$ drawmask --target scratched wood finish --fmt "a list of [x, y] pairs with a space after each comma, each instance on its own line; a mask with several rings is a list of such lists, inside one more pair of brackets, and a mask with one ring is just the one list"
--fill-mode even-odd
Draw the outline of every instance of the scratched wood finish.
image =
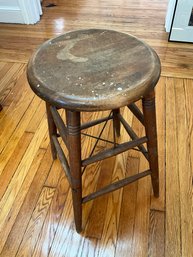
[[[0, 113], [0, 199], [1, 208], [0, 257], [31, 256], [68, 256], [89, 257], [101, 256], [106, 257], [111, 256], [192, 257], [192, 236], [193, 222], [191, 212], [191, 207], [193, 203], [192, 193], [193, 141], [193, 114], [192, 109], [193, 87], [193, 72], [192, 60], [193, 46], [188, 44], [167, 43], [167, 35], [164, 31], [164, 23], [167, 1], [152, 1], [148, 0], [140, 1], [80, 1], [52, 0], [58, 6], [51, 8], [44, 8], [44, 15], [40, 23], [35, 26], [12, 25], [0, 24], [0, 78], [2, 89], [0, 96], [3, 109]], [[34, 96], [27, 84], [25, 72], [28, 59], [33, 50], [45, 40], [69, 30], [85, 28], [109, 28], [133, 34], [145, 40], [158, 52], [162, 62], [162, 77], [156, 89], [156, 94], [160, 176], [160, 199], [155, 199], [151, 191], [150, 179], [144, 179], [123, 189], [85, 204], [83, 210], [83, 225], [86, 229], [81, 236], [75, 233], [72, 209], [72, 202], [67, 180], [58, 161], [53, 163], [51, 156], [44, 105], [38, 98]], [[135, 150], [125, 154], [90, 165], [83, 175], [84, 186], [84, 195], [99, 189], [108, 184], [113, 180], [114, 182], [126, 175], [131, 175], [145, 168], [145, 160]], [[124, 110], [124, 116], [132, 125], [138, 136], [142, 136], [141, 126], [138, 122], [128, 111]], [[95, 139], [82, 137], [82, 142], [85, 146], [83, 152], [83, 158], [87, 157], [95, 142]], [[107, 115], [105, 114], [87, 113], [81, 118], [85, 122]], [[89, 133], [99, 133], [102, 126], [98, 125], [94, 128], [88, 129]], [[112, 137], [110, 125], [101, 137], [107, 136]], [[129, 140], [121, 125], [121, 140]], [[107, 145], [102, 143], [96, 148], [96, 153], [101, 151]], [[50, 1], [44, 0], [44, 6]], [[128, 171], [123, 173], [126, 166]], [[33, 234], [33, 240], [29, 240]]]
[[119, 108], [139, 99], [154, 88], [160, 76], [160, 61], [156, 53], [146, 44], [132, 35], [111, 30], [99, 29], [89, 29], [87, 30], [78, 30], [70, 32], [54, 38], [42, 44], [32, 56], [28, 64], [27, 75], [29, 84], [34, 92], [44, 100], [51, 103], [56, 106], [66, 108], [71, 110], [90, 111], [109, 110]]

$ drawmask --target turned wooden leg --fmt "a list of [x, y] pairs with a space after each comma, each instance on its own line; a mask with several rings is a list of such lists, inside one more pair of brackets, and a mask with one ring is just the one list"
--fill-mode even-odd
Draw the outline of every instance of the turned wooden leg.
[[154, 195], [155, 197], [159, 197], [159, 178], [158, 159], [157, 138], [156, 120], [155, 103], [155, 95], [154, 91], [151, 91], [148, 95], [143, 98], [143, 103], [144, 123], [145, 127], [146, 135], [148, 139], [147, 146], [149, 158], [149, 162], [150, 168], [152, 173], [151, 174], [152, 183]]
[[51, 148], [52, 156], [54, 160], [57, 158], [57, 152], [53, 142], [52, 135], [56, 135], [57, 133], [57, 129], [52, 116], [50, 109], [50, 104], [46, 102], [46, 109], [47, 113], [48, 125], [49, 133]]
[[69, 150], [69, 159], [71, 178], [71, 186], [72, 194], [73, 206], [75, 223], [77, 232], [81, 232], [82, 228], [82, 195], [81, 164], [81, 146], [80, 125], [80, 113], [78, 112], [68, 111], [67, 109], [66, 113], [67, 121], [68, 136]]
[[120, 134], [120, 121], [118, 117], [119, 112], [120, 114], [120, 109], [117, 109], [113, 110], [113, 126], [115, 130], [116, 134], [116, 136], [118, 136], [119, 138]]

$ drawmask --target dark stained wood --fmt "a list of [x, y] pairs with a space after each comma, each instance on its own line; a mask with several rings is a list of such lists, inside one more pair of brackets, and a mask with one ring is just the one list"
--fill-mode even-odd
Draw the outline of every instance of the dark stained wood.
[[50, 142], [51, 146], [52, 156], [54, 160], [57, 158], [57, 153], [55, 145], [53, 141], [53, 140], [52, 136], [57, 134], [57, 129], [53, 119], [52, 113], [51, 115], [50, 104], [48, 103], [46, 103], [47, 118], [48, 122], [48, 126], [50, 138]]
[[99, 124], [108, 120], [112, 119], [112, 115], [109, 117], [110, 116], [102, 118], [97, 120], [95, 120], [85, 123], [81, 125], [81, 130], [83, 130]]
[[116, 155], [126, 151], [130, 149], [140, 145], [147, 142], [147, 138], [145, 137], [141, 137], [143, 138], [136, 139], [129, 142], [126, 142], [119, 145], [113, 148], [105, 150], [104, 151], [86, 159], [82, 161], [82, 166], [85, 166], [90, 164], [94, 162], [102, 160], [106, 158], [109, 158]]
[[50, 110], [52, 114], [53, 119], [57, 128], [59, 132], [59, 134], [62, 138], [66, 146], [68, 147], [67, 136], [67, 130], [66, 126], [65, 126], [63, 121], [55, 107], [51, 106], [50, 105]]
[[83, 203], [91, 200], [95, 199], [95, 198], [110, 192], [112, 192], [125, 186], [142, 178], [151, 174], [151, 172], [150, 170], [146, 170], [146, 171], [140, 173], [127, 178], [121, 180], [105, 187], [105, 188], [100, 189], [100, 190], [89, 195], [84, 197], [83, 199]]
[[120, 113], [120, 109], [115, 109], [117, 110], [113, 110], [113, 127], [115, 131], [117, 136], [119, 137], [120, 135], [120, 121], [118, 115]]
[[57, 138], [54, 134], [52, 137], [52, 138], [54, 145], [56, 149], [56, 153], [57, 152], [62, 165], [64, 169], [64, 171], [66, 175], [66, 177], [67, 177], [70, 184], [71, 186], [72, 182], [71, 184], [71, 179], [70, 168], [67, 160], [64, 153], [63, 152], [63, 151]]
[[[122, 116], [120, 113], [118, 116], [120, 120], [127, 132], [131, 138], [131, 139], [135, 140], [139, 139], [139, 138], [135, 132], [131, 127]], [[148, 155], [147, 151], [143, 145], [141, 144], [142, 145], [138, 145], [137, 147], [143, 154], [148, 161]]]
[[130, 35], [110, 30], [91, 29], [89, 30], [82, 30], [70, 32], [62, 35], [46, 42], [34, 53], [28, 65], [28, 81], [33, 91], [43, 99], [57, 106], [74, 110], [85, 111], [94, 111], [115, 109], [129, 104], [139, 99], [148, 91], [154, 88], [160, 76], [160, 62], [156, 53], [149, 46], [138, 39]]
[[135, 103], [131, 103], [128, 107], [141, 123], [144, 125], [144, 118], [143, 114], [136, 105]]
[[77, 232], [81, 232], [82, 228], [82, 182], [81, 161], [81, 146], [80, 125], [80, 113], [78, 112], [66, 111], [67, 127], [68, 132], [69, 154], [69, 161], [71, 177], [71, 187], [73, 203], [74, 216], [76, 228]]
[[154, 196], [157, 197], [159, 196], [159, 175], [158, 158], [157, 137], [156, 119], [155, 100], [155, 94], [153, 90], [151, 93], [144, 97], [142, 102], [143, 104], [144, 121], [146, 133], [148, 140], [147, 142], [148, 156], [150, 168], [152, 172], [151, 174], [153, 190], [154, 192]]

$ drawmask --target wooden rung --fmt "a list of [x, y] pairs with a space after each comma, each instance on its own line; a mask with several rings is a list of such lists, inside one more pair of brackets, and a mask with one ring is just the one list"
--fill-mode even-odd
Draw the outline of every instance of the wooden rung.
[[128, 105], [128, 107], [130, 110], [143, 125], [144, 125], [144, 118], [143, 114], [136, 105], [135, 103], [130, 103], [132, 104]]
[[121, 180], [107, 186], [101, 189], [96, 192], [90, 194], [84, 197], [83, 196], [82, 203], [83, 203], [87, 202], [96, 198], [103, 195], [108, 193], [119, 189], [133, 182], [146, 176], [151, 174], [151, 170], [147, 170], [143, 172], [142, 172], [127, 178]]
[[[122, 116], [121, 114], [118, 114], [119, 119], [122, 124], [127, 132], [131, 138], [132, 140], [136, 140], [139, 139], [139, 138], [134, 131], [129, 125], [126, 121]], [[148, 160], [148, 153], [146, 149], [143, 145], [138, 145], [140, 146], [137, 146], [139, 150], [140, 150], [147, 160]]]
[[67, 130], [66, 126], [65, 126], [63, 121], [58, 112], [56, 108], [52, 106], [50, 106], [50, 110], [52, 114], [55, 124], [58, 129], [59, 133], [63, 140], [67, 148], [68, 148], [67, 134]]
[[59, 158], [60, 160], [65, 173], [70, 185], [72, 185], [71, 181], [70, 168], [67, 160], [59, 143], [58, 139], [56, 135], [52, 135], [52, 137], [54, 144], [55, 147]]
[[112, 119], [113, 115], [111, 114], [110, 116], [99, 119], [86, 123], [82, 124], [81, 126], [81, 130], [86, 129], [99, 124], [101, 123], [109, 120]]
[[147, 137], [143, 137], [129, 142], [123, 143], [113, 148], [105, 150], [97, 154], [82, 161], [82, 166], [86, 166], [92, 163], [111, 157], [126, 151], [137, 146], [147, 142]]

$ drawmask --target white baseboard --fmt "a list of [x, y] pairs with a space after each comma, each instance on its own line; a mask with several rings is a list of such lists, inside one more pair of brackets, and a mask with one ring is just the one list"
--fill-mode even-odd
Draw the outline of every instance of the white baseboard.
[[15, 7], [14, 8], [9, 7], [9, 8], [4, 7], [0, 7], [0, 22], [7, 23], [25, 23], [24, 20], [22, 13], [22, 12], [19, 8]]

